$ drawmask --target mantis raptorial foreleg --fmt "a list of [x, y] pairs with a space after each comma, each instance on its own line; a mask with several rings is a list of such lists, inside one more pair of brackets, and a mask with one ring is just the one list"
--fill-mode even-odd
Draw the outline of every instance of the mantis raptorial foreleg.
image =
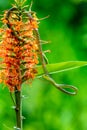
[[48, 64], [49, 63], [48, 59], [44, 53], [43, 52], [43, 56], [46, 64]]

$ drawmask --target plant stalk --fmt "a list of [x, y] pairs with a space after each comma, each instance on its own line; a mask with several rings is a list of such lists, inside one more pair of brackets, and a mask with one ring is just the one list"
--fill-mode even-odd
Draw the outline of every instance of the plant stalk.
[[16, 130], [22, 130], [22, 104], [21, 91], [16, 90], [15, 93], [15, 100], [16, 106], [15, 110], [16, 114]]

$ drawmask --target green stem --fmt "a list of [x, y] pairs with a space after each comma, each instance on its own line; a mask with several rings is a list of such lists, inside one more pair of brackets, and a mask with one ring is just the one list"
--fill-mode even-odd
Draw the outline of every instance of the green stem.
[[22, 130], [22, 106], [21, 95], [21, 91], [16, 90], [15, 93], [15, 98], [16, 106], [15, 110], [16, 114], [16, 119], [17, 123], [16, 126], [16, 130]]

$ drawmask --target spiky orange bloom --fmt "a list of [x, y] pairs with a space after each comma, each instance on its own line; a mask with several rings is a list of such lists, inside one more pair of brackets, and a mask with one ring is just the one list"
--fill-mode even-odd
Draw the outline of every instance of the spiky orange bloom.
[[38, 28], [37, 24], [37, 20], [33, 17], [33, 18], [31, 21], [26, 15], [26, 18], [19, 16], [19, 12], [17, 11], [12, 11], [7, 20], [7, 16], [8, 11], [4, 14], [3, 22], [5, 25], [5, 27], [4, 28], [0, 30], [1, 36], [2, 37], [0, 45], [0, 57], [3, 59], [0, 64], [4, 67], [3, 68], [1, 71], [0, 75], [0, 81], [2, 81], [9, 87], [10, 91], [19, 90], [21, 89], [21, 86], [22, 82], [27, 80], [30, 79], [30, 80], [33, 79], [36, 73], [35, 65], [38, 64], [38, 58], [37, 54], [38, 48], [37, 42], [33, 31]]

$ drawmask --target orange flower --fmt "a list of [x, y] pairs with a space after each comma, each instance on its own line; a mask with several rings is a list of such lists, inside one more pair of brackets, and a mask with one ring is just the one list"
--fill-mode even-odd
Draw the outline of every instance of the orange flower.
[[[3, 81], [8, 87], [10, 91], [12, 91], [16, 90], [16, 89], [20, 91], [21, 87], [21, 85], [24, 81], [29, 80], [31, 81], [35, 76], [35, 75], [37, 72], [35, 68], [36, 64], [38, 64], [38, 57], [37, 53], [38, 47], [37, 42], [35, 36], [34, 38], [33, 29], [34, 29], [38, 27], [37, 25], [37, 21], [35, 19], [31, 21], [27, 18], [26, 20], [23, 20], [22, 17], [20, 19], [22, 20], [18, 20], [18, 15], [14, 14], [14, 12], [10, 14], [9, 19], [8, 21], [6, 16], [8, 12], [6, 12], [3, 19], [3, 23], [5, 24], [9, 24], [9, 27], [2, 29], [0, 29], [1, 31], [0, 30], [1, 36], [2, 34], [2, 40], [0, 46], [0, 57], [4, 59], [2, 61], [0, 64], [1, 64], [5, 65], [5, 69], [0, 72], [0, 82], [2, 82]], [[2, 32], [3, 32], [3, 36], [2, 33]], [[19, 13], [18, 11], [17, 13]], [[3, 76], [1, 76], [2, 74]], [[4, 78], [2, 77], [4, 76]]]

